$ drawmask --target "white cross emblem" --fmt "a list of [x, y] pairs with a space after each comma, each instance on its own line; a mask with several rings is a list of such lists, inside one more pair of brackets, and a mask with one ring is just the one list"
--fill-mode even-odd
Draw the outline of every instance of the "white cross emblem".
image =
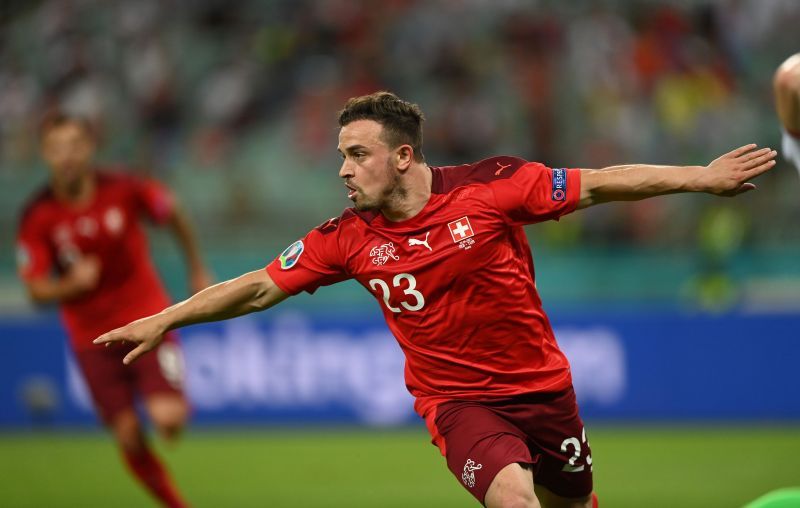
[[472, 237], [474, 233], [468, 218], [466, 216], [447, 224], [454, 242], [457, 243], [468, 238]]

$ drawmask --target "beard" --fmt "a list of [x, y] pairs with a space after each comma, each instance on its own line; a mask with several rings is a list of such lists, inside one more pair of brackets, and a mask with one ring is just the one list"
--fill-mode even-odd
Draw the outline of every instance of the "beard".
[[392, 165], [390, 160], [387, 160], [385, 168], [386, 175], [389, 177], [390, 183], [381, 191], [379, 196], [371, 200], [365, 199], [359, 202], [354, 203], [355, 209], [359, 211], [379, 211], [385, 208], [391, 203], [404, 200], [407, 196], [407, 190], [403, 185], [399, 174]]

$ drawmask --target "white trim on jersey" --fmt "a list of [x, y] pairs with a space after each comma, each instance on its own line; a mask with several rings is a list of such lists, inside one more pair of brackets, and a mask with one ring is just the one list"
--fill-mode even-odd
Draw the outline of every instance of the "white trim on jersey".
[[784, 130], [782, 130], [782, 155], [784, 159], [793, 164], [800, 173], [800, 138], [795, 137]]

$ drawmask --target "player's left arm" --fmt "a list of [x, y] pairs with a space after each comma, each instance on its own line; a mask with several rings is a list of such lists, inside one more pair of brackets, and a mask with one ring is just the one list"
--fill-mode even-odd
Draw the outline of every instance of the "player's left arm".
[[706, 166], [668, 166], [637, 164], [614, 166], [601, 169], [582, 169], [580, 177], [580, 197], [578, 209], [606, 202], [639, 200], [654, 196], [685, 192], [703, 192], [723, 196], [734, 196], [757, 188], [750, 180], [771, 169], [775, 164], [776, 151], [769, 148], [758, 149], [754, 143], [736, 149], [717, 158]]
[[142, 214], [155, 223], [168, 226], [182, 251], [187, 265], [190, 294], [193, 294], [213, 284], [213, 279], [202, 258], [197, 239], [190, 221], [179, 201], [168, 187], [153, 179], [132, 177], [128, 179], [135, 205]]
[[174, 202], [172, 212], [168, 220], [168, 224], [182, 251], [187, 265], [188, 271], [189, 289], [192, 294], [200, 291], [213, 284], [213, 278], [210, 272], [204, 263], [194, 229], [186, 213], [179, 203]]

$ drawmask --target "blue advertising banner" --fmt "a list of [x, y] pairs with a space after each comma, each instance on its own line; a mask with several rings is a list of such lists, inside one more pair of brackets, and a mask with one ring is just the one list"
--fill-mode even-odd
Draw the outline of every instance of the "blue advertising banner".
[[[705, 419], [800, 419], [800, 315], [775, 316], [650, 314], [646, 315], [554, 316], [555, 334], [572, 365], [575, 389], [585, 418], [656, 420]], [[187, 328], [182, 333], [186, 387], [193, 405], [195, 423], [344, 423], [374, 425], [395, 425], [418, 421], [403, 382], [404, 359], [400, 350], [378, 315], [329, 315], [310, 311], [277, 309], [260, 315]], [[95, 422], [91, 402], [55, 315], [47, 315], [24, 320], [7, 318], [0, 321], [4, 350], [0, 364], [0, 427], [23, 427], [31, 425], [88, 424]]]

